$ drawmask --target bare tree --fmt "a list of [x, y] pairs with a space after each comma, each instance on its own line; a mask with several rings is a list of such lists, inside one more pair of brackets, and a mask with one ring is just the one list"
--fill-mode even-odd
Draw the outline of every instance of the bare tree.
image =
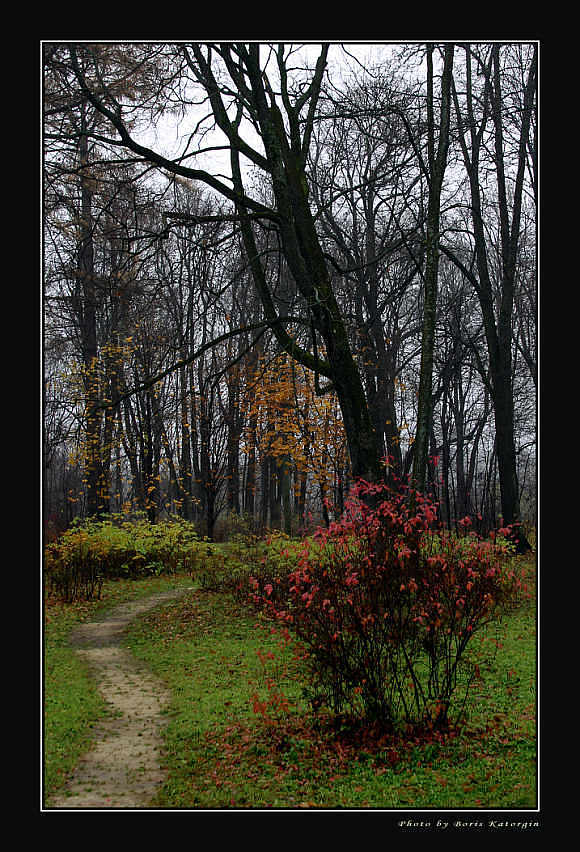
[[[179, 45], [179, 56], [195, 82], [204, 90], [217, 126], [226, 137], [231, 169], [231, 184], [204, 170], [185, 166], [182, 158], [171, 160], [136, 141], [123, 119], [122, 105], [106, 83], [101, 69], [94, 76], [100, 83], [95, 85], [84, 70], [78, 55], [90, 53], [86, 47], [70, 45], [70, 58], [83, 96], [108, 120], [119, 136], [108, 139], [111, 145], [121, 145], [144, 160], [175, 174], [202, 181], [234, 203], [254, 281], [266, 318], [280, 345], [296, 360], [330, 380], [340, 400], [354, 475], [374, 479], [380, 476], [379, 450], [360, 375], [351, 351], [342, 313], [336, 300], [308, 198], [309, 190], [305, 166], [329, 47], [322, 46], [314, 71], [294, 84], [289, 74], [291, 49], [282, 44], [267, 46], [264, 62], [261, 44], [200, 45]], [[325, 345], [326, 360], [296, 344], [276, 310], [257, 247], [254, 229], [257, 221], [277, 228], [285, 259], [304, 302], [306, 314]], [[253, 199], [243, 185], [241, 156], [268, 175], [275, 203], [271, 208]], [[242, 117], [259, 137], [263, 153], [242, 137]], [[270, 82], [269, 64], [278, 80]], [[92, 61], [99, 69], [99, 56], [92, 56]]]
[[[506, 124], [510, 100], [509, 93], [504, 90], [503, 59], [515, 48], [495, 43], [480, 50], [470, 45], [464, 46], [465, 60], [465, 103], [463, 107], [457, 85], [453, 83], [453, 96], [463, 160], [469, 183], [476, 266], [477, 273], [473, 272], [455, 254], [449, 254], [472, 283], [480, 301], [489, 357], [491, 391], [494, 407], [498, 464], [503, 520], [506, 525], [519, 523], [519, 507], [516, 453], [514, 438], [514, 408], [512, 374], [513, 315], [518, 249], [520, 243], [522, 202], [529, 147], [529, 136], [535, 101], [537, 62], [537, 45], [531, 46], [527, 75], [523, 83], [519, 118], [513, 143], [507, 143]], [[500, 264], [497, 283], [492, 279], [490, 243], [486, 236], [484, 200], [482, 192], [484, 159], [488, 143], [493, 146], [490, 154], [493, 160], [500, 238]], [[520, 548], [530, 547], [522, 533], [518, 539]], [[473, 75], [474, 69], [482, 81], [477, 92]]]
[[422, 337], [421, 364], [413, 477], [415, 487], [421, 491], [425, 489], [429, 438], [432, 415], [432, 386], [438, 275], [441, 194], [447, 161], [451, 105], [450, 94], [454, 52], [454, 44], [447, 43], [444, 47], [444, 60], [441, 83], [440, 113], [436, 130], [435, 113], [433, 60], [434, 45], [427, 45], [427, 74], [428, 181], [429, 192], [426, 232], [424, 285], [424, 313]]
[[371, 81], [363, 79], [350, 88], [337, 93], [331, 90], [326, 94], [328, 118], [319, 124], [313, 136], [311, 191], [318, 208], [318, 220], [329, 260], [337, 279], [337, 290], [342, 286], [341, 303], [349, 322], [353, 351], [357, 354], [373, 424], [382, 453], [390, 458], [390, 470], [398, 477], [403, 471], [395, 402], [395, 390], [401, 334], [400, 315], [402, 301], [409, 284], [418, 274], [420, 263], [407, 252], [413, 242], [417, 247], [419, 226], [408, 214], [410, 193], [417, 182], [418, 168], [409, 138], [393, 108], [402, 99], [386, 69], [376, 69]]

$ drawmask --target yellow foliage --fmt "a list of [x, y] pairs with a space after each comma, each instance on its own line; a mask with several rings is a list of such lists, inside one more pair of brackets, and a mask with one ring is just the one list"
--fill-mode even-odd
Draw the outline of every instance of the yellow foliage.
[[[290, 458], [300, 473], [309, 472], [324, 480], [328, 464], [344, 466], [346, 458], [346, 440], [339, 405], [335, 394], [318, 396], [315, 391], [313, 374], [294, 362], [284, 353], [266, 364], [262, 361], [251, 377], [250, 384], [252, 392], [247, 403], [246, 433], [242, 443], [242, 451], [247, 452], [253, 447], [275, 459]], [[254, 420], [257, 428], [255, 434], [249, 430]]]

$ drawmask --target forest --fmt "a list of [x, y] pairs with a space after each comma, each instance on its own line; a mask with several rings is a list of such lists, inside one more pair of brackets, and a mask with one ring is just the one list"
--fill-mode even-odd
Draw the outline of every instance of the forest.
[[[42, 84], [43, 808], [72, 809], [376, 808], [381, 810], [538, 809], [536, 702], [537, 446], [538, 42], [326, 43], [90, 41], [41, 42]], [[490, 821], [444, 825], [536, 829], [539, 820]]]
[[366, 45], [58, 43], [44, 45], [44, 243], [43, 247], [44, 529], [50, 537], [68, 528], [74, 518], [141, 510], [152, 521], [174, 515], [193, 522], [212, 540], [239, 528], [280, 528], [293, 534], [340, 514], [353, 479], [409, 478], [436, 498], [443, 523], [451, 529], [468, 515], [482, 534], [502, 523], [521, 525], [523, 543], [536, 521], [536, 358], [537, 44]]

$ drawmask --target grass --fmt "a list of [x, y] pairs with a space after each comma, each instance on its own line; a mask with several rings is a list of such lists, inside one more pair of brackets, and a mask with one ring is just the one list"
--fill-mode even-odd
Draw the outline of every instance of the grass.
[[78, 606], [65, 608], [54, 605], [46, 615], [45, 625], [44, 694], [44, 774], [45, 790], [49, 793], [56, 791], [64, 782], [69, 772], [73, 770], [79, 756], [91, 746], [93, 728], [97, 721], [108, 713], [106, 706], [95, 687], [88, 678], [86, 667], [67, 645], [68, 634], [74, 625], [86, 616], [88, 607]]
[[[382, 808], [386, 809], [529, 808], [536, 807], [535, 694], [535, 609], [531, 601], [475, 642], [482, 678], [473, 688], [468, 725], [446, 738], [396, 740], [383, 735], [337, 727], [329, 717], [312, 714], [302, 701], [298, 664], [266, 625], [226, 595], [202, 589], [161, 613], [153, 611], [134, 624], [127, 639], [132, 651], [168, 683], [173, 695], [167, 734], [167, 780], [154, 805], [165, 808]], [[291, 701], [288, 712], [277, 712], [275, 724], [268, 724], [254, 709], [254, 696], [266, 704], [270, 677]]]
[[[299, 664], [266, 622], [208, 581], [178, 601], [141, 617], [129, 628], [126, 643], [168, 685], [173, 696], [166, 729], [166, 781], [152, 805], [161, 808], [203, 809], [232, 808], [524, 809], [536, 807], [535, 696], [535, 604], [530, 600], [472, 643], [480, 659], [481, 680], [472, 687], [469, 718], [465, 726], [448, 737], [398, 740], [378, 733], [345, 727], [323, 714], [313, 714], [302, 698]], [[57, 789], [91, 739], [91, 727], [107, 711], [79, 662], [65, 642], [73, 624], [130, 598], [151, 594], [174, 583], [191, 582], [190, 578], [160, 578], [105, 584], [101, 603], [48, 607], [46, 638], [46, 792]], [[288, 710], [273, 708], [272, 695], [281, 690], [289, 702]], [[258, 711], [262, 708], [275, 720], [271, 723]]]

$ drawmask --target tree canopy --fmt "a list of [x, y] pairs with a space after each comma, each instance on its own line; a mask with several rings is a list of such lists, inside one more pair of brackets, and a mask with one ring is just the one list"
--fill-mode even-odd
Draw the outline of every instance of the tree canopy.
[[140, 507], [153, 519], [169, 511], [203, 523], [212, 537], [219, 519], [245, 516], [255, 523], [305, 526], [309, 512], [339, 511], [351, 481], [412, 476], [419, 488], [435, 492], [446, 524], [470, 514], [486, 527], [534, 519], [536, 338], [537, 43], [462, 43], [377, 45], [372, 59], [347, 44], [54, 42], [44, 44], [44, 320], [46, 515], [65, 527], [75, 515]]

